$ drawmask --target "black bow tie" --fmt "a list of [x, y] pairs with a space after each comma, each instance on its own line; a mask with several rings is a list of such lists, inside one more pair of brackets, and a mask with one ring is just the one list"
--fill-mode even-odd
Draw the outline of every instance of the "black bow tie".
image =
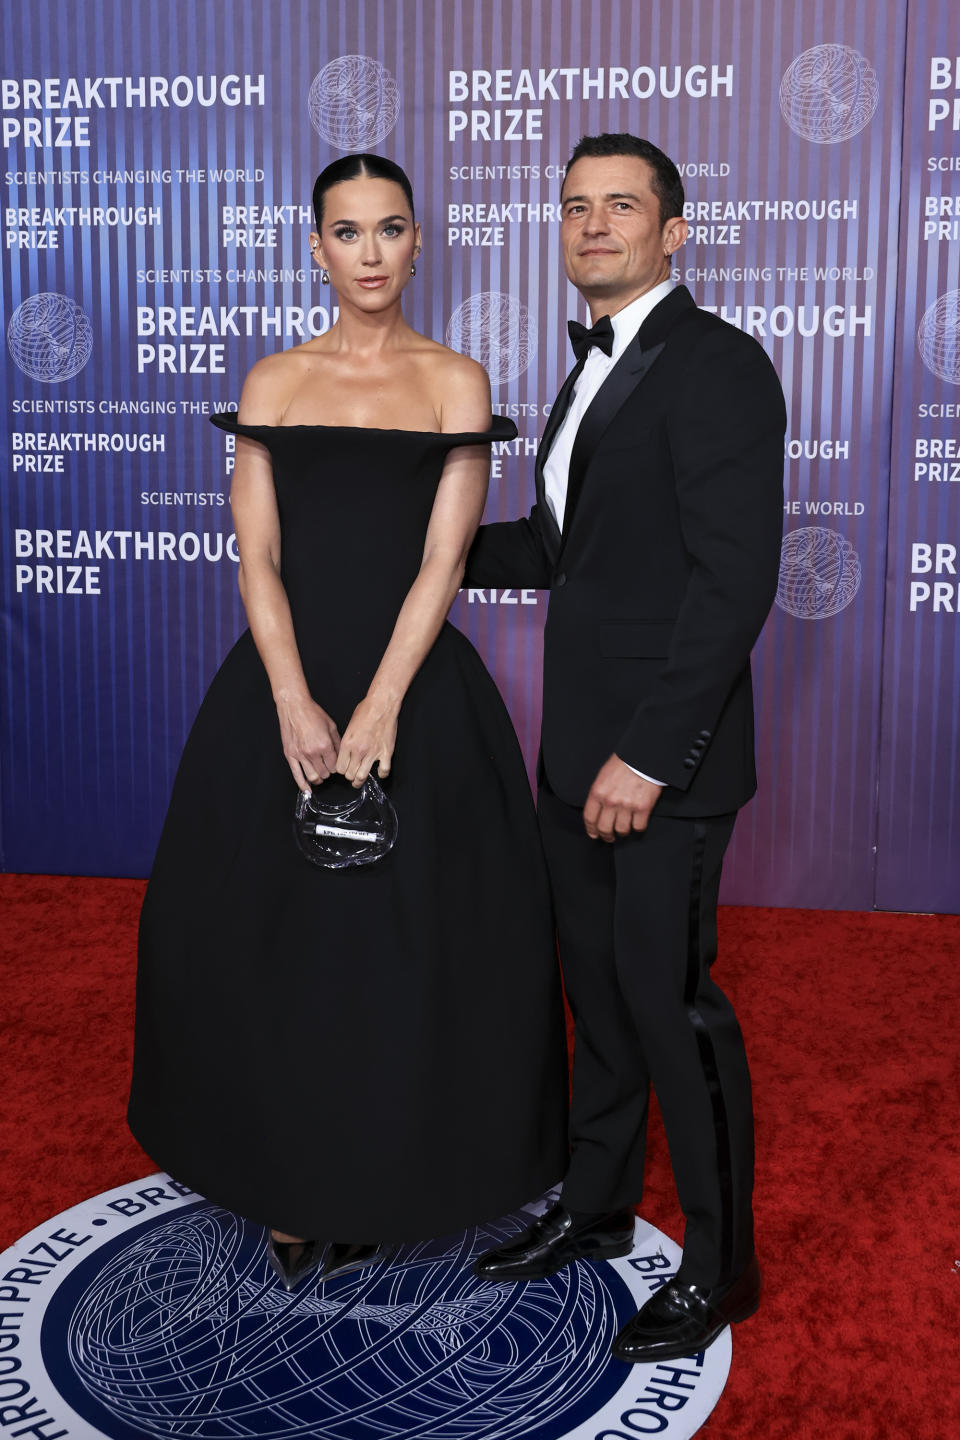
[[573, 350], [578, 361], [585, 360], [592, 346], [598, 346], [608, 357], [612, 354], [614, 339], [614, 329], [609, 315], [603, 315], [591, 330], [574, 320], [568, 321], [568, 331]]

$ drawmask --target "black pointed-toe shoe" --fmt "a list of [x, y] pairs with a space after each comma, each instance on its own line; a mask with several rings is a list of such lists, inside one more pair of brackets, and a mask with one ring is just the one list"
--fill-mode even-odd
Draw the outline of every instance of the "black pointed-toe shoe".
[[735, 1280], [724, 1286], [708, 1287], [672, 1280], [655, 1293], [618, 1334], [612, 1345], [612, 1355], [625, 1362], [653, 1364], [696, 1354], [711, 1344], [727, 1326], [748, 1319], [760, 1307], [761, 1273], [755, 1255], [744, 1272]]
[[633, 1247], [635, 1216], [631, 1208], [577, 1219], [558, 1201], [515, 1239], [483, 1254], [474, 1262], [473, 1271], [477, 1277], [487, 1281], [536, 1279], [548, 1277], [576, 1259], [610, 1259], [628, 1255]]
[[270, 1264], [286, 1290], [290, 1293], [310, 1274], [317, 1270], [323, 1257], [327, 1242], [315, 1240], [284, 1242], [275, 1239], [268, 1230], [267, 1235], [267, 1255]]
[[388, 1258], [391, 1252], [390, 1247], [377, 1244], [357, 1244], [341, 1242], [329, 1242], [321, 1270], [321, 1279], [326, 1280], [330, 1278], [372, 1266]]

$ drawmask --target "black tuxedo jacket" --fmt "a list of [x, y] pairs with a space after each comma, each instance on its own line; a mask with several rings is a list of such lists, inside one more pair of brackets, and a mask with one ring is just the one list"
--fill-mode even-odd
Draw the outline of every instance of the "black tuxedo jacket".
[[776, 593], [782, 525], [785, 404], [776, 371], [758, 342], [698, 306], [681, 285], [655, 306], [585, 412], [573, 449], [562, 534], [545, 499], [543, 466], [581, 367], [568, 376], [545, 426], [536, 465], [537, 502], [528, 518], [481, 526], [469, 555], [465, 585], [542, 587], [551, 591], [545, 632], [541, 765], [552, 790], [570, 805], [582, 806], [596, 774], [611, 753], [666, 784], [657, 806], [659, 814], [703, 816], [734, 811], [754, 794], [753, 704], [749, 657]]

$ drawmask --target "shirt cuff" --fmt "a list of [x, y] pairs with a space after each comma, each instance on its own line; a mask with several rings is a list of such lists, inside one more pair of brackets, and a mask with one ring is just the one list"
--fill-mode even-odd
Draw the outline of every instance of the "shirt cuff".
[[650, 776], [630, 765], [625, 761], [623, 761], [632, 772], [651, 783], [656, 785], [662, 788], [666, 788], [666, 783], [658, 780]]

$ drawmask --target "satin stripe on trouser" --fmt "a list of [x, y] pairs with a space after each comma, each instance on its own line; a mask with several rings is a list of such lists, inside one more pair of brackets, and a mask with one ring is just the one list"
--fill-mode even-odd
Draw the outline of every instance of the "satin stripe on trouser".
[[539, 802], [542, 835], [553, 887], [564, 981], [576, 1026], [571, 1120], [571, 1160], [562, 1195], [572, 1209], [596, 1211], [637, 1203], [641, 1200], [649, 1087], [653, 1083], [663, 1117], [678, 1194], [685, 1217], [683, 1279], [706, 1286], [724, 1282], [744, 1269], [752, 1253], [753, 1120], [749, 1073], [741, 1034], [732, 1005], [709, 973], [716, 954], [716, 908], [722, 862], [736, 816], [691, 819], [653, 815], [647, 831], [610, 844], [590, 840], [583, 829], [582, 814], [542, 787]]

